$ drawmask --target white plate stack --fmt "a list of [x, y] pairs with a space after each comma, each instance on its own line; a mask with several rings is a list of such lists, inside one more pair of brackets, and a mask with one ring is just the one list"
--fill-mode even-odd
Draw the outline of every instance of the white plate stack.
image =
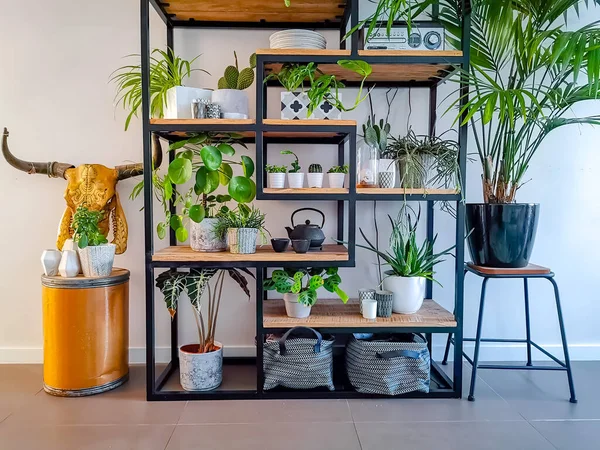
[[276, 32], [270, 36], [270, 49], [326, 49], [326, 39], [319, 33], [310, 30], [294, 29]]

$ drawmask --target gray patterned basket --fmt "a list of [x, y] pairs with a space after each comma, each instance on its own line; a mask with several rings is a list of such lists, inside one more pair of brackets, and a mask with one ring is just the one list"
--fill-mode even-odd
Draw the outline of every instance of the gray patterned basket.
[[228, 228], [228, 243], [230, 248], [230, 252], [236, 254], [252, 254], [256, 252], [256, 241], [258, 234], [258, 229], [254, 228]]
[[[327, 387], [330, 391], [334, 391], [333, 376], [333, 351], [334, 338], [330, 336], [323, 337], [318, 331], [305, 327], [295, 327], [288, 331], [277, 341], [265, 342], [263, 349], [264, 389], [268, 390], [279, 386], [296, 389], [311, 389], [321, 387]], [[316, 338], [296, 337], [289, 337], [293, 334], [298, 334], [302, 329]]]
[[393, 293], [390, 291], [377, 291], [375, 295], [375, 299], [377, 302], [377, 317], [388, 318], [392, 316], [393, 302]]
[[395, 172], [380, 172], [379, 175], [379, 187], [382, 188], [393, 188], [394, 186]]
[[351, 336], [346, 348], [346, 367], [348, 378], [352, 385], [358, 392], [385, 395], [398, 395], [416, 391], [428, 393], [430, 382], [430, 356], [425, 339], [417, 335], [401, 335], [409, 337], [406, 341], [398, 340], [398, 334], [393, 338], [384, 338], [376, 336], [372, 339], [358, 340], [355, 336]]

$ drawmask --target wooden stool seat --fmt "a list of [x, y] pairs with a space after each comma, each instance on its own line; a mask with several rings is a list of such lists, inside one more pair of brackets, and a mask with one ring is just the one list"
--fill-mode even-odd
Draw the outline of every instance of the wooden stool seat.
[[545, 267], [533, 264], [529, 264], [528, 266], [521, 268], [505, 268], [485, 267], [476, 265], [471, 262], [467, 264], [469, 268], [476, 272], [487, 275], [504, 275], [508, 276], [535, 275], [543, 275], [548, 274], [552, 271], [550, 269]]

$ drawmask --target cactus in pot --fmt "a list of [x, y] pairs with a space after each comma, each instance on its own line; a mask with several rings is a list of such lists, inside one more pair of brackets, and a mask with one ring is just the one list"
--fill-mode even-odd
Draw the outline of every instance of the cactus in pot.
[[374, 116], [368, 119], [366, 124], [363, 124], [363, 134], [365, 143], [369, 146], [377, 150], [378, 156], [378, 179], [377, 186], [384, 188], [394, 188], [396, 179], [396, 163], [394, 159], [389, 158], [388, 145], [388, 138], [391, 128], [390, 124], [385, 122], [382, 118], [377, 125]]
[[247, 94], [243, 91], [248, 88], [253, 84], [255, 77], [254, 70], [256, 66], [256, 54], [252, 54], [249, 58], [249, 67], [239, 69], [237, 53], [234, 50], [235, 65], [230, 65], [225, 68], [224, 74], [218, 81], [218, 89], [213, 92], [212, 102], [218, 104], [221, 109], [221, 113], [224, 118], [248, 118], [249, 111]]
[[318, 164], [311, 164], [309, 167], [307, 176], [308, 188], [322, 188], [323, 182], [323, 173], [322, 166]]

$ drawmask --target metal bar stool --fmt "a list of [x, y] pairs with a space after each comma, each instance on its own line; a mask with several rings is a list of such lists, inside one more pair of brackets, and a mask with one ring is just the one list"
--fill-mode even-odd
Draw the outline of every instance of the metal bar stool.
[[[468, 263], [465, 267], [465, 273], [470, 272], [483, 278], [477, 326], [476, 337], [463, 339], [464, 342], [475, 342], [475, 347], [473, 360], [463, 351], [464, 357], [473, 367], [468, 400], [475, 401], [474, 392], [477, 373], [477, 369], [541, 370], [566, 371], [571, 395], [570, 402], [577, 403], [570, 361], [558, 287], [554, 279], [554, 274], [547, 268], [531, 264], [524, 268], [512, 269], [483, 267]], [[501, 339], [481, 338], [487, 281], [491, 278], [522, 278], [524, 283], [525, 316], [526, 322], [526, 339]], [[554, 290], [565, 361], [564, 363], [531, 340], [528, 278], [539, 278], [546, 279], [552, 283]], [[526, 365], [479, 364], [480, 342], [507, 343], [525, 343], [527, 347], [527, 361]], [[559, 365], [557, 366], [533, 366], [531, 356], [532, 345], [537, 349]], [[450, 344], [454, 344], [453, 334], [449, 334], [442, 364], [446, 366], [450, 348]]]

